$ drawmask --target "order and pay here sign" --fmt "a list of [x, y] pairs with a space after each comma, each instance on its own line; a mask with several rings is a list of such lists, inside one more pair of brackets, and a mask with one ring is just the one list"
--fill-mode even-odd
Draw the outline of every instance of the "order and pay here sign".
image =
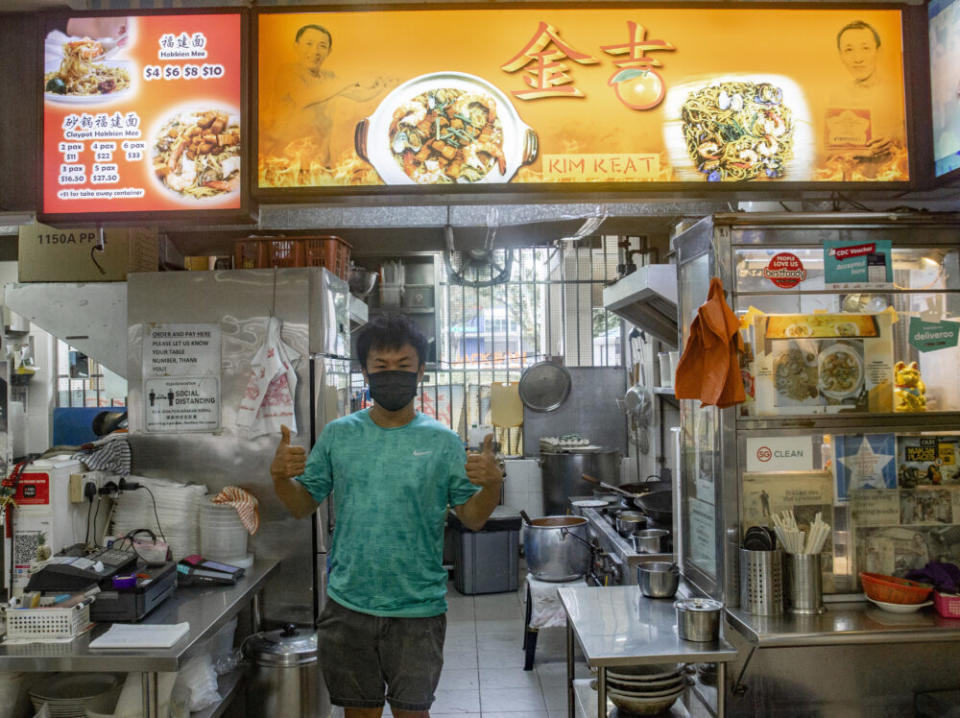
[[257, 16], [258, 74], [257, 178], [260, 189], [325, 186], [621, 182], [751, 183], [902, 182], [909, 180], [905, 114], [901, 10], [894, 9], [778, 9], [586, 8], [516, 8], [377, 11], [262, 12]]
[[68, 17], [47, 18], [44, 29], [42, 210], [43, 215], [136, 212], [172, 212], [188, 210], [235, 210], [241, 208], [241, 160], [245, 129], [242, 116], [242, 17], [240, 13], [211, 13]]

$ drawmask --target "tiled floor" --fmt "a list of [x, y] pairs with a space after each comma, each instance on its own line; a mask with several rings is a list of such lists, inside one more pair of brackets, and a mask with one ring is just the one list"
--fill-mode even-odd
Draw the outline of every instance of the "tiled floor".
[[[456, 716], [460, 718], [566, 718], [566, 687], [565, 630], [561, 628], [542, 629], [539, 634], [534, 671], [523, 671], [524, 655], [522, 647], [524, 619], [523, 594], [519, 592], [471, 596], [461, 595], [450, 583], [447, 599], [449, 606], [443, 668], [430, 718]], [[577, 677], [590, 675], [586, 666], [580, 658], [576, 663]], [[332, 716], [339, 718], [342, 714], [336, 708]], [[383, 716], [392, 715], [387, 707]]]

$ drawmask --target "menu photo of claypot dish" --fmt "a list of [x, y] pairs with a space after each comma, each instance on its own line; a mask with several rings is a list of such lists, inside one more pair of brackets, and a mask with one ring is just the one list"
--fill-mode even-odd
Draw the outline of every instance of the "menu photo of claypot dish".
[[819, 413], [835, 411], [891, 411], [891, 380], [892, 341], [889, 315], [838, 314], [758, 315], [748, 331], [750, 343], [757, 349], [750, 369], [754, 376], [755, 401], [751, 411], [759, 415], [786, 413]]
[[678, 84], [669, 89], [665, 102], [664, 141], [678, 180], [718, 182], [752, 180], [806, 180], [814, 153], [814, 139], [807, 102], [800, 87], [788, 77], [777, 75], [732, 75]]
[[153, 175], [156, 181], [169, 192], [186, 201], [205, 201], [235, 194], [240, 191], [241, 149], [241, 133], [239, 115], [236, 111], [220, 107], [205, 107], [172, 112], [166, 116], [153, 136], [150, 145]]
[[61, 59], [52, 58], [46, 61], [43, 81], [45, 101], [73, 104], [97, 104], [118, 99], [129, 94], [131, 87], [131, 63], [123, 60], [108, 59], [117, 50], [116, 46], [108, 49], [104, 41], [82, 38], [68, 40], [55, 45], [62, 53]]
[[359, 123], [355, 134], [357, 154], [371, 165], [386, 184], [468, 184], [509, 182], [520, 167], [535, 161], [538, 151], [537, 134], [522, 121], [516, 109], [503, 92], [480, 77], [458, 72], [442, 72], [422, 75], [399, 85], [383, 99], [373, 114]]

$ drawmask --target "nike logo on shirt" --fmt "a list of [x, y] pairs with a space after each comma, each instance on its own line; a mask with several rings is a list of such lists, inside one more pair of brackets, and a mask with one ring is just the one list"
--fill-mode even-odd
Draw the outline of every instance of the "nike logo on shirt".
[[414, 450], [413, 452], [413, 456], [423, 456], [432, 454], [432, 451], [428, 450], [426, 451], [422, 451]]

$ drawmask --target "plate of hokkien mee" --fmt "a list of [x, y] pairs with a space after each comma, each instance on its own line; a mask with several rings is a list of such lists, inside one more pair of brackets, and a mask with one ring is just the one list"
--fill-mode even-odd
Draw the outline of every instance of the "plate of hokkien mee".
[[85, 38], [64, 43], [62, 57], [59, 61], [51, 60], [46, 63], [43, 81], [45, 101], [71, 104], [98, 104], [119, 99], [132, 91], [131, 63], [123, 60], [108, 59], [104, 46], [98, 41]]
[[811, 181], [815, 147], [810, 112], [803, 90], [791, 78], [780, 75], [745, 75], [731, 74], [695, 80], [671, 86], [664, 101], [664, 143], [677, 180], [715, 183], [753, 181]]

